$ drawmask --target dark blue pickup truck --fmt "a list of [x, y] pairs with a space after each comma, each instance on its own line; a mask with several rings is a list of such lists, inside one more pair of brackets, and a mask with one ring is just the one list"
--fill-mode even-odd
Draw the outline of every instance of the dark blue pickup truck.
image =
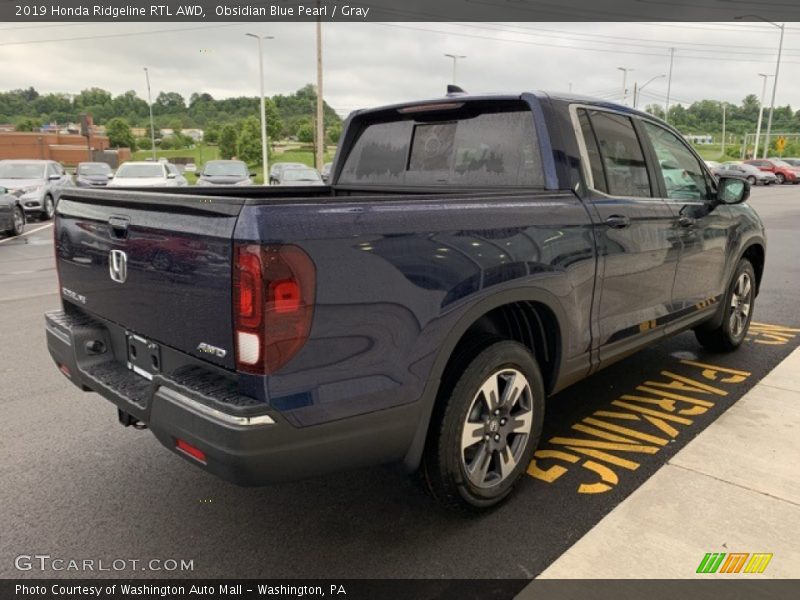
[[742, 179], [715, 179], [678, 133], [650, 115], [590, 98], [533, 93], [491, 96], [452, 93], [440, 99], [358, 111], [349, 116], [328, 186], [302, 188], [230, 187], [136, 191], [74, 189], [64, 192], [57, 207], [54, 231], [62, 309], [46, 314], [48, 348], [59, 369], [78, 387], [101, 394], [116, 405], [121, 424], [150, 429], [164, 445], [205, 470], [242, 485], [255, 485], [380, 463], [400, 462], [420, 473], [434, 497], [450, 507], [485, 508], [504, 499], [525, 470], [540, 436], [548, 396], [643, 347], [690, 328], [705, 347], [724, 352], [739, 347], [749, 325], [765, 262], [765, 233], [757, 214], [745, 203], [750, 187]]

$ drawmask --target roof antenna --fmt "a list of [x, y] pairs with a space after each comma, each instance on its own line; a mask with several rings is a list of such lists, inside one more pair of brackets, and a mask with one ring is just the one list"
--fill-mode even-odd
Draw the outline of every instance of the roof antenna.
[[466, 94], [467, 92], [459, 86], [458, 86], [454, 84], [448, 84], [447, 87], [447, 96], [461, 94]]

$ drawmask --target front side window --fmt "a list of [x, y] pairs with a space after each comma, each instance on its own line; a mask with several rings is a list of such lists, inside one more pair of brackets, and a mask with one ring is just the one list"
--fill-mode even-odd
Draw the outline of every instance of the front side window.
[[690, 199], [705, 200], [710, 196], [705, 175], [699, 161], [683, 142], [673, 133], [648, 121], [644, 121], [644, 128], [654, 148], [658, 161], [660, 171], [665, 184], [667, 197], [673, 199]]
[[[607, 193], [614, 195], [633, 197], [648, 197], [652, 195], [650, 182], [642, 149], [631, 119], [625, 116], [603, 111], [588, 111], [606, 179]], [[594, 175], [597, 168], [593, 166], [592, 171]]]

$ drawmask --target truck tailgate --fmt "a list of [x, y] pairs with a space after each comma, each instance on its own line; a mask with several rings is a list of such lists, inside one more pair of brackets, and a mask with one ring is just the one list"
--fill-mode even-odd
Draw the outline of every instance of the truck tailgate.
[[232, 235], [242, 203], [234, 199], [201, 198], [139, 192], [76, 192], [67, 193], [58, 203], [55, 223], [56, 259], [62, 298], [87, 313], [119, 324], [131, 333], [231, 369], [235, 366], [232, 318]]

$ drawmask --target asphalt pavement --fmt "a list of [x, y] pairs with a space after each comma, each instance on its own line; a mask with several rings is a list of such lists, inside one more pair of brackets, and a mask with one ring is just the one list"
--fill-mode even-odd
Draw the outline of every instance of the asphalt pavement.
[[[32, 222], [25, 237], [0, 241], [0, 577], [299, 577], [532, 578], [539, 574], [741, 397], [800, 343], [800, 244], [800, 186], [754, 188], [751, 202], [768, 226], [767, 266], [750, 336], [741, 349], [730, 355], [713, 355], [702, 350], [691, 333], [682, 334], [636, 354], [549, 399], [543, 443], [516, 495], [500, 508], [480, 517], [460, 517], [443, 512], [399, 468], [379, 467], [262, 488], [239, 488], [206, 474], [161, 447], [149, 432], [118, 426], [114, 407], [98, 395], [79, 392], [55, 368], [46, 352], [42, 313], [59, 305], [52, 255], [52, 228]], [[140, 560], [136, 568], [99, 572], [16, 570], [15, 557], [40, 553], [68, 560]], [[151, 560], [192, 560], [192, 570], [156, 570], [140, 566]], [[653, 400], [643, 413], [642, 397]], [[675, 522], [675, 535], [681, 535], [681, 522]]]

